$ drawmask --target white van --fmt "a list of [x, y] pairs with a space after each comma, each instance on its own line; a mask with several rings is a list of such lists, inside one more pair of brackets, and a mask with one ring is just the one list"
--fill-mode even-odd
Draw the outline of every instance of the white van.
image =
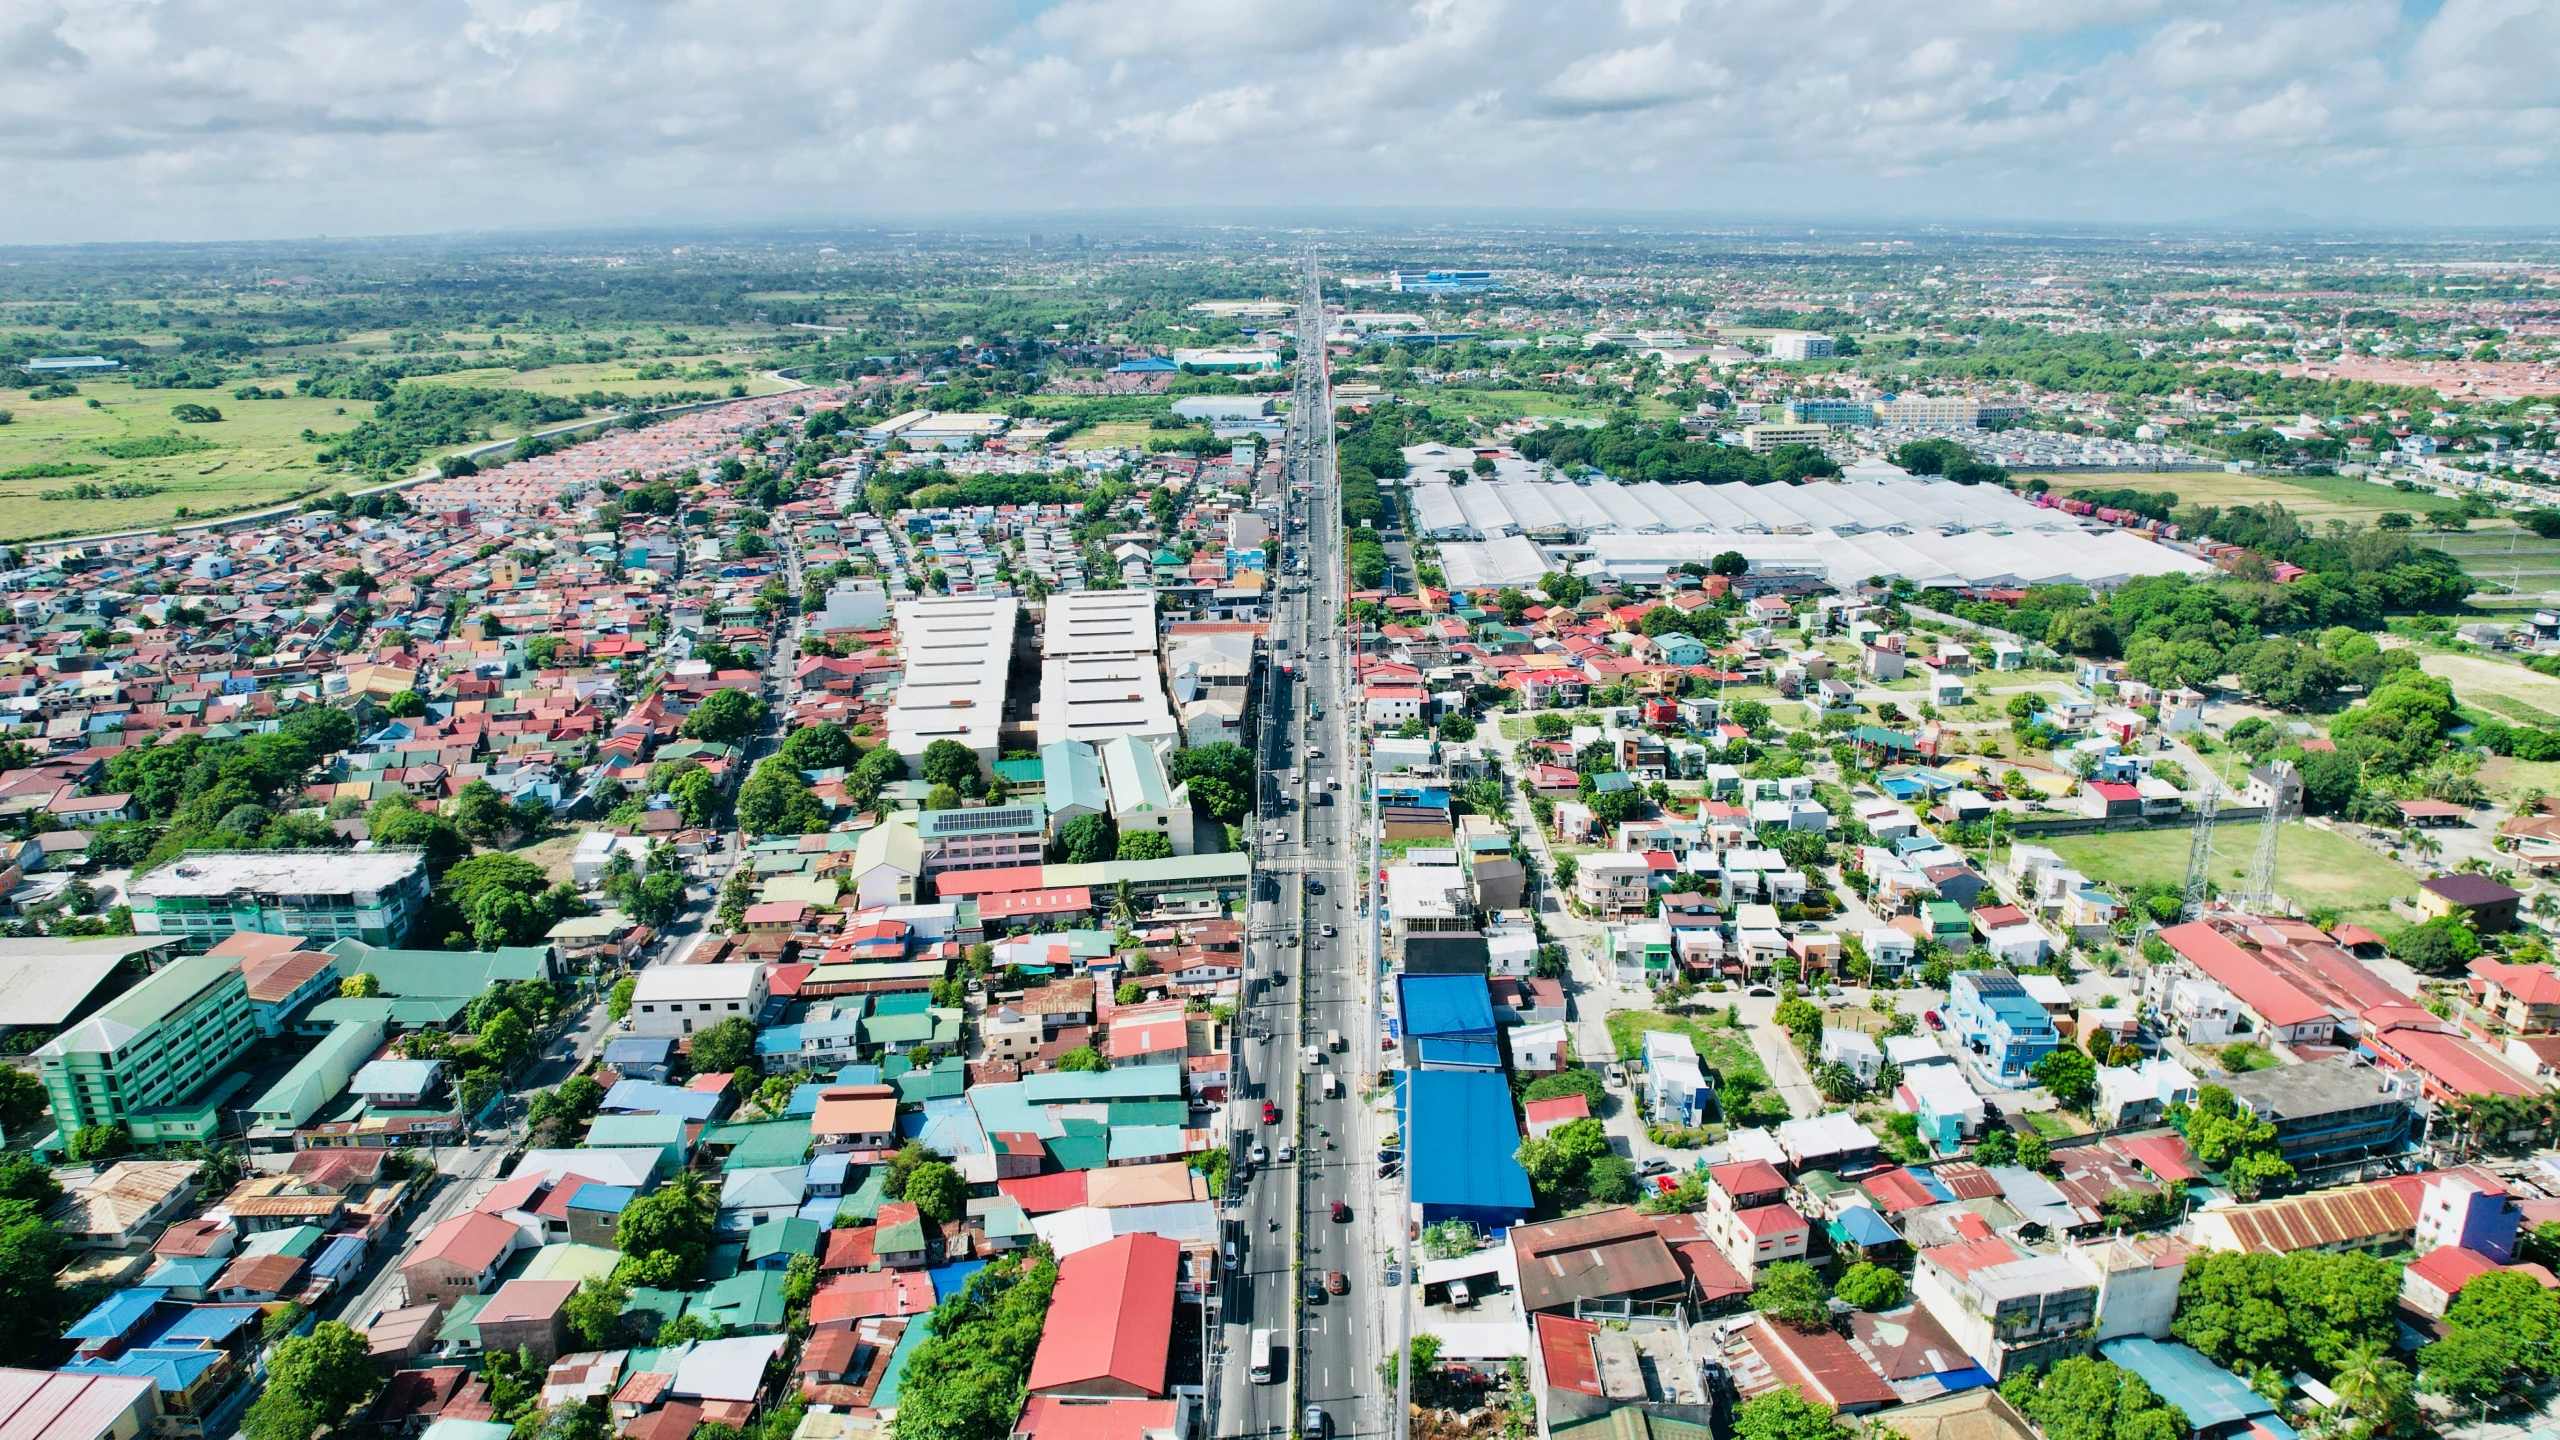
[[1337, 1076], [1335, 1072], [1328, 1070], [1323, 1077], [1322, 1092], [1323, 1098], [1330, 1100], [1338, 1097], [1341, 1087]]
[[1329, 1051], [1337, 1053], [1341, 1052], [1343, 1048], [1343, 1043], [1339, 1029], [1329, 1029], [1326, 1033], [1324, 1041], [1324, 1048]]

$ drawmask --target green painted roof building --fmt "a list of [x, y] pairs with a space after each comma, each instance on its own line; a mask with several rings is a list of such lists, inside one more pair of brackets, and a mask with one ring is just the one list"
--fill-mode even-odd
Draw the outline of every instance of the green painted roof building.
[[[200, 955], [177, 959], [34, 1052], [61, 1136], [92, 1125], [133, 1124], [136, 1111], [176, 1105], [205, 1087], [253, 1044], [259, 1031], [237, 960]], [[136, 1141], [150, 1144], [155, 1139], [136, 1132]]]

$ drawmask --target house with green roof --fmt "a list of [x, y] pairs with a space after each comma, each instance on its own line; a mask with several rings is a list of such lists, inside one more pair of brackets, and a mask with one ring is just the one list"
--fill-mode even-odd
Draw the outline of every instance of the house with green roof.
[[[630, 1287], [620, 1314], [629, 1332], [652, 1335], [682, 1314], [691, 1295], [686, 1291], [645, 1287]], [[639, 1352], [634, 1351], [628, 1373], [651, 1373], [648, 1367], [639, 1363]], [[481, 1299], [485, 1297], [472, 1296], [465, 1299]]]
[[346, 1091], [352, 1076], [384, 1042], [385, 1026], [379, 1021], [349, 1021], [334, 1028], [249, 1108], [255, 1125], [270, 1132], [288, 1132], [301, 1127]]
[[1152, 833], [1164, 837], [1176, 858], [1194, 853], [1192, 811], [1187, 784], [1170, 784], [1162, 762], [1151, 742], [1126, 733], [1104, 741], [1099, 752], [1111, 801], [1111, 814], [1123, 843], [1133, 834]]
[[1103, 1169], [1110, 1161], [1110, 1127], [1102, 1121], [1070, 1118], [1059, 1121], [1061, 1134], [1044, 1138], [1042, 1143], [1061, 1170], [1073, 1171]]
[[1243, 852], [1208, 855], [1178, 855], [1169, 859], [1043, 866], [1042, 888], [1086, 888], [1098, 896], [1115, 895], [1118, 886], [1126, 882], [1137, 899], [1151, 902], [1165, 895], [1194, 890], [1211, 890], [1228, 899], [1243, 893], [1251, 879], [1251, 857]]
[[374, 976], [381, 997], [473, 1000], [498, 982], [547, 981], [557, 978], [554, 954], [550, 945], [506, 947], [487, 952], [395, 949], [343, 939], [328, 946], [334, 972], [342, 979], [365, 973]]
[[840, 1227], [848, 1223], [867, 1224], [875, 1220], [885, 1199], [886, 1166], [870, 1166], [858, 1184], [848, 1189], [839, 1201], [834, 1222]]
[[712, 1284], [690, 1295], [684, 1313], [718, 1325], [725, 1334], [769, 1333], [782, 1329], [788, 1313], [785, 1298], [786, 1275], [782, 1269], [747, 1269]]
[[916, 902], [918, 881], [925, 873], [925, 847], [912, 813], [892, 817], [861, 835], [848, 874], [857, 906], [865, 908]]
[[685, 1118], [676, 1114], [603, 1114], [592, 1120], [585, 1143], [589, 1149], [657, 1147], [666, 1158], [666, 1168], [671, 1172], [680, 1172], [686, 1167], [689, 1151]]
[[138, 1145], [155, 1145], [166, 1139], [139, 1112], [181, 1105], [220, 1079], [223, 1071], [251, 1047], [260, 1032], [237, 959], [197, 954], [172, 961], [34, 1052], [58, 1130], [37, 1148], [58, 1154], [69, 1134], [88, 1126], [124, 1124]]
[[1138, 1100], [1168, 1100], [1183, 1097], [1183, 1067], [1175, 1065], [1144, 1065], [1097, 1072], [1051, 1072], [1026, 1076], [1022, 1080], [1024, 1099], [1033, 1104], [1088, 1104]]
[[535, 1252], [515, 1278], [530, 1280], [565, 1280], [582, 1282], [588, 1279], [609, 1277], [617, 1267], [621, 1258], [620, 1252], [613, 1248], [577, 1242], [560, 1242], [546, 1245]]
[[1043, 779], [1043, 799], [1052, 836], [1069, 820], [1082, 815], [1107, 815], [1110, 811], [1110, 801], [1100, 760], [1090, 743], [1062, 739], [1041, 748], [1039, 766]]
[[980, 1222], [989, 1248], [998, 1252], [1022, 1248], [1034, 1242], [1038, 1236], [1020, 1202], [1013, 1197], [1001, 1195], [985, 1199], [972, 1199], [967, 1202], [967, 1214]]
[[1044, 795], [1046, 786], [1045, 768], [1042, 760], [1036, 759], [1005, 759], [995, 762], [993, 767], [996, 778], [1005, 781], [1009, 795], [1038, 798]]
[[957, 1008], [929, 1007], [921, 1012], [900, 1013], [884, 1006], [862, 1021], [862, 1038], [865, 1043], [901, 1057], [920, 1045], [945, 1055], [960, 1046], [963, 1012]]
[[804, 1255], [816, 1255], [824, 1234], [814, 1221], [795, 1215], [787, 1218], [764, 1220], [749, 1230], [743, 1262], [749, 1269], [786, 1269], [794, 1258]]
[[902, 1105], [921, 1105], [930, 1100], [962, 1097], [966, 1087], [966, 1063], [957, 1055], [942, 1055], [929, 1067], [917, 1069], [901, 1054], [892, 1054], [882, 1065], [884, 1078], [896, 1087]]
[[711, 1150], [728, 1149], [722, 1164], [722, 1172], [797, 1165], [808, 1159], [812, 1130], [809, 1117], [758, 1122], [731, 1122], [706, 1128], [699, 1138], [698, 1145]]

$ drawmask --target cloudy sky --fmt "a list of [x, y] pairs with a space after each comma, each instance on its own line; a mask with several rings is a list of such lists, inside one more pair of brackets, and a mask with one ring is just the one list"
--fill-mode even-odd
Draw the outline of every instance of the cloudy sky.
[[1969, 0], [1061, 0], [315, 0], [249, 5], [198, 0], [0, 0], [0, 243], [376, 234], [594, 224], [683, 224], [1142, 208], [1421, 206], [1734, 217], [2171, 222], [2285, 211], [2333, 224], [2542, 224], [2560, 220], [2560, 0]]

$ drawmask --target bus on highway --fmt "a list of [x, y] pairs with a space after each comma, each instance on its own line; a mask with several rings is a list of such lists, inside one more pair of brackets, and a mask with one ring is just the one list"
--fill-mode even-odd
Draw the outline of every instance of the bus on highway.
[[1273, 1356], [1274, 1332], [1269, 1329], [1255, 1329], [1251, 1334], [1249, 1380], [1256, 1384], [1274, 1383]]

